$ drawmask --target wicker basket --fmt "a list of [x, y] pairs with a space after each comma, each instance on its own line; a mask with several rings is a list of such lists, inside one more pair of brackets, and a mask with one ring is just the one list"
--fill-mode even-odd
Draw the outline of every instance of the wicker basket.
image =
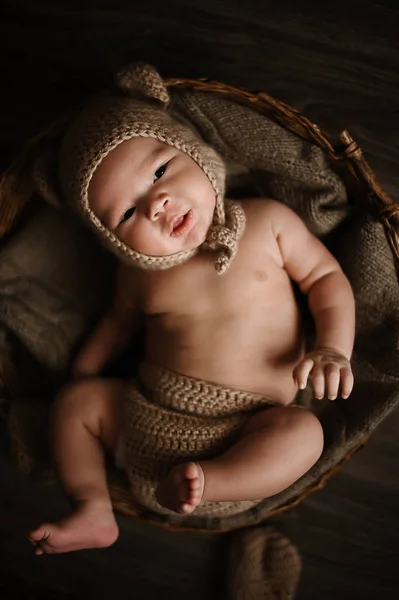
[[[382, 187], [364, 158], [362, 151], [346, 130], [340, 134], [341, 146], [336, 148], [329, 137], [297, 110], [263, 92], [253, 92], [206, 79], [169, 79], [165, 82], [168, 87], [188, 88], [197, 91], [220, 95], [258, 111], [287, 129], [321, 148], [337, 166], [364, 203], [364, 210], [376, 212], [385, 229], [386, 235], [395, 260], [396, 270], [399, 276], [399, 205], [392, 200]], [[32, 190], [29, 185], [22, 189], [17, 175], [23, 170], [27, 157], [44, 136], [52, 133], [50, 129], [29, 142], [25, 150], [0, 180], [0, 237], [12, 231], [13, 224], [22, 213], [32, 195]], [[166, 523], [162, 519], [133, 507], [125, 476], [113, 473], [109, 482], [114, 508], [123, 514], [171, 529], [183, 529]], [[336, 472], [366, 441], [365, 438], [360, 445], [348, 453], [345, 458], [323, 475], [321, 479], [308, 488], [301, 494], [266, 515], [270, 517], [297, 504], [312, 492], [322, 487], [328, 478]], [[0, 371], [4, 387], [12, 387], [12, 367], [7, 356], [0, 356]], [[58, 122], [52, 129], [61, 127], [62, 123]]]

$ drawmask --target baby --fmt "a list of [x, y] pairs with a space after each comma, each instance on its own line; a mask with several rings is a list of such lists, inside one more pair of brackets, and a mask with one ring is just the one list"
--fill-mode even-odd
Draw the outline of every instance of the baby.
[[[241, 203], [224, 198], [224, 166], [219, 156], [188, 129], [166, 113], [167, 93], [157, 73], [141, 66], [118, 78], [127, 95], [103, 97], [78, 117], [66, 134], [60, 154], [60, 179], [63, 196], [72, 203], [123, 261], [118, 270], [114, 303], [95, 329], [72, 366], [75, 379], [61, 394], [54, 405], [51, 435], [56, 472], [73, 506], [72, 514], [60, 522], [43, 524], [28, 536], [37, 554], [65, 552], [85, 548], [110, 546], [119, 535], [107, 486], [104, 453], [108, 450], [126, 470], [137, 502], [159, 512], [187, 513], [211, 510], [223, 503], [237, 511], [284, 490], [310, 469], [323, 451], [323, 431], [315, 414], [292, 404], [298, 390], [305, 388], [310, 376], [316, 398], [349, 397], [354, 383], [350, 363], [354, 339], [355, 309], [351, 287], [335, 259], [292, 210], [271, 199], [247, 199]], [[140, 337], [141, 327], [145, 327], [145, 357], [135, 383], [99, 377], [105, 365]], [[305, 355], [300, 313], [291, 282], [295, 282], [307, 297], [316, 328], [315, 350]]]

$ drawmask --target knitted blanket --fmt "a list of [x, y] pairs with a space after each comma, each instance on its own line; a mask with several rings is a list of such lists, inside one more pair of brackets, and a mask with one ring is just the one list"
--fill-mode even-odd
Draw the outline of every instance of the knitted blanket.
[[[275, 509], [293, 501], [361, 442], [395, 406], [399, 399], [399, 289], [392, 255], [382, 226], [370, 210], [353, 195], [322, 150], [286, 130], [256, 111], [215, 95], [175, 89], [173, 93], [173, 108], [178, 117], [191, 123], [225, 158], [228, 168], [228, 190], [232, 196], [268, 196], [285, 203], [298, 213], [312, 232], [319, 236], [335, 255], [351, 282], [356, 299], [357, 313], [356, 340], [353, 361], [356, 388], [349, 400], [314, 404], [325, 430], [325, 447], [322, 457], [311, 470], [287, 490], [236, 515], [196, 517], [195, 526], [211, 529], [227, 529], [259, 521]], [[3, 345], [27, 350], [31, 361], [53, 379], [55, 388], [64, 377], [74, 351], [109, 301], [114, 273], [114, 259], [99, 247], [96, 240], [70, 215], [38, 203], [38, 208], [0, 250], [0, 318]], [[20, 395], [30, 389], [29, 377], [20, 377]], [[300, 403], [311, 404], [310, 390], [299, 395]], [[191, 515], [181, 518], [181, 524], [192, 526]]]

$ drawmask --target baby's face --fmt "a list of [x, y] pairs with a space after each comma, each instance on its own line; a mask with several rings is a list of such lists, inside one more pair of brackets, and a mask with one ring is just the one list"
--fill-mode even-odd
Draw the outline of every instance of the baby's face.
[[197, 164], [186, 154], [155, 139], [142, 137], [137, 137], [119, 144], [98, 166], [90, 183], [88, 194], [90, 207], [107, 228], [111, 230], [125, 244], [138, 252], [153, 256], [165, 256], [195, 248], [203, 243], [213, 219], [216, 199], [214, 190], [207, 176]]

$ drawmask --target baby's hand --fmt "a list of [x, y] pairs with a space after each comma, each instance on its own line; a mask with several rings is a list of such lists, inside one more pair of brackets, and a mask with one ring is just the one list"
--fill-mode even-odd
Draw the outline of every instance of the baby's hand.
[[341, 381], [341, 397], [345, 399], [349, 396], [352, 390], [354, 382], [350, 361], [344, 356], [337, 351], [331, 348], [325, 348], [316, 350], [307, 354], [298, 364], [293, 371], [293, 377], [295, 382], [300, 389], [305, 389], [310, 374], [316, 399], [322, 399], [326, 393], [330, 400], [335, 400], [338, 394], [339, 385]]

